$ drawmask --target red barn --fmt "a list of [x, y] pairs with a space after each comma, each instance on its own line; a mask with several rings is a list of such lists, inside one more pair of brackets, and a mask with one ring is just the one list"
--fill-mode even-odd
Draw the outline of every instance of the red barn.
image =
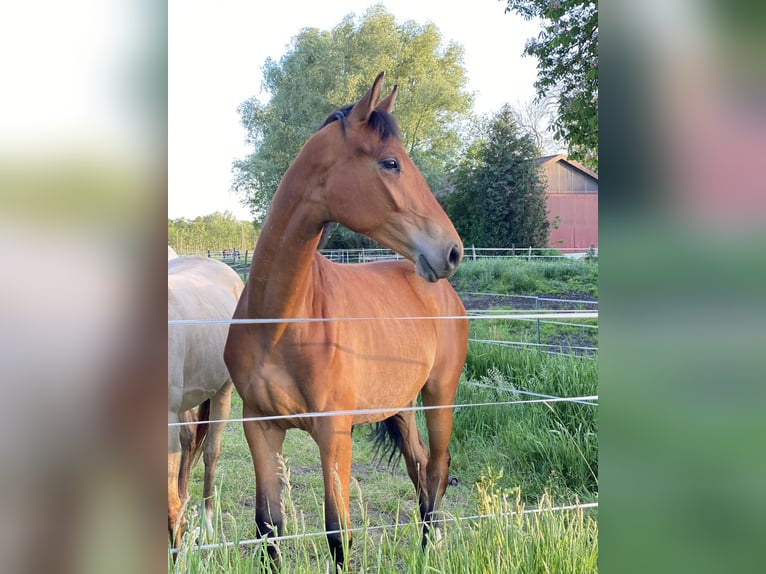
[[548, 218], [551, 223], [548, 246], [554, 248], [587, 249], [592, 245], [598, 248], [598, 174], [577, 162], [567, 159], [566, 155], [561, 154], [539, 158], [536, 163], [546, 183]]

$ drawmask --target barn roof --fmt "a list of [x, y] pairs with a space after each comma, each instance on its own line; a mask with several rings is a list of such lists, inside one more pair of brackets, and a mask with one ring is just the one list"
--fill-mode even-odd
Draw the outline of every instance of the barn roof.
[[536, 166], [540, 167], [547, 163], [551, 162], [555, 163], [561, 161], [566, 163], [573, 167], [573, 168], [598, 181], [598, 174], [580, 163], [573, 160], [569, 160], [565, 154], [556, 154], [558, 155], [553, 155], [541, 157], [536, 160]]

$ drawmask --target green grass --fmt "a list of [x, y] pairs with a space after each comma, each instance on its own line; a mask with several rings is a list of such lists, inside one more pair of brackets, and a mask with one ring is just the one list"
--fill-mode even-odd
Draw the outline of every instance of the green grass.
[[579, 292], [598, 297], [598, 264], [586, 261], [576, 261], [564, 258], [551, 260], [527, 260], [515, 258], [487, 258], [473, 261], [467, 260], [461, 263], [451, 281], [458, 291], [473, 291], [503, 294], [556, 294], [568, 292]]
[[[356, 526], [349, 567], [354, 572], [389, 574], [407, 572], [482, 574], [575, 572], [596, 574], [598, 553], [596, 512], [592, 510], [554, 510], [554, 499], [546, 494], [539, 505], [548, 512], [527, 514], [518, 489], [504, 489], [496, 482], [503, 474], [490, 472], [482, 475], [474, 491], [478, 514], [462, 520], [444, 512], [441, 527], [442, 538], [421, 550], [419, 529], [412, 515], [407, 522], [401, 516], [388, 528], [376, 528], [371, 522], [362, 493], [357, 494], [361, 520]], [[233, 546], [200, 551], [194, 549], [194, 539], [204, 527], [192, 511], [192, 526], [185, 536], [175, 565], [169, 558], [168, 572], [221, 573], [249, 573], [266, 570], [266, 555], [261, 545], [237, 546], [242, 539], [233, 523], [234, 533], [221, 541], [233, 542]], [[288, 481], [285, 498], [288, 531], [310, 535], [304, 538], [280, 542], [279, 549], [282, 561], [280, 572], [302, 574], [332, 571], [324, 537], [309, 536], [315, 532], [304, 523], [292, 497], [296, 487]], [[219, 502], [217, 514], [220, 518], [222, 511]]]
[[[477, 483], [482, 472], [491, 466], [505, 470], [500, 485], [508, 488], [519, 487], [525, 495], [525, 502], [536, 504], [542, 492], [552, 493], [558, 500], [570, 503], [576, 499], [594, 501], [597, 495], [598, 475], [597, 406], [563, 402], [456, 408], [451, 446], [453, 474], [464, 477], [471, 485]], [[585, 396], [596, 394], [597, 365], [593, 360], [557, 357], [534, 351], [509, 351], [509, 360], [500, 371], [493, 363], [486, 367], [486, 374], [459, 387], [456, 403], [466, 404], [535, 400], [539, 397], [513, 393], [513, 389], [560, 397]]]
[[[517, 259], [502, 259], [498, 258], [464, 262], [459, 267], [452, 281], [458, 292], [492, 293], [502, 295], [530, 295], [552, 298], [569, 298], [581, 296], [598, 297], [598, 263], [565, 259], [528, 261]], [[598, 329], [580, 325], [598, 326], [598, 319], [514, 320], [492, 320], [472, 321], [470, 335], [471, 339], [529, 343], [533, 345], [548, 345], [549, 351], [585, 355], [594, 355], [594, 350], [578, 348], [598, 348]], [[568, 304], [566, 308], [587, 311], [597, 310], [596, 306], [586, 303]], [[498, 356], [511, 356], [514, 352], [499, 352]], [[496, 351], [488, 347], [486, 352], [493, 355]], [[494, 310], [500, 311], [508, 308], [495, 306]]]

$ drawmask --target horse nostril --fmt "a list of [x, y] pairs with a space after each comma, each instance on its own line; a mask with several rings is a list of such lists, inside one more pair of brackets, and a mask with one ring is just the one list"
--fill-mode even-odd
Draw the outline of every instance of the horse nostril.
[[460, 262], [462, 255], [460, 248], [455, 244], [450, 250], [448, 254], [448, 261], [451, 269], [455, 269]]

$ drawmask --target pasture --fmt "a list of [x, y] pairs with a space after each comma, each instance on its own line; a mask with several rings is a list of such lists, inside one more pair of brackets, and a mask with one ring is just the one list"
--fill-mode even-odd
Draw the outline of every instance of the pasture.
[[[597, 509], [553, 510], [561, 506], [598, 502], [597, 405], [568, 402], [526, 402], [544, 395], [556, 397], [584, 397], [598, 394], [597, 321], [593, 319], [547, 322], [500, 319], [471, 319], [469, 351], [455, 401], [457, 406], [450, 446], [452, 457], [450, 474], [458, 483], [448, 487], [440, 508], [443, 538], [422, 552], [417, 497], [400, 456], [395, 457], [392, 468], [377, 458], [367, 425], [354, 428], [351, 510], [354, 540], [348, 565], [353, 572], [445, 572], [476, 573], [597, 572]], [[251, 457], [240, 422], [231, 422], [223, 432], [223, 449], [215, 479], [216, 542], [231, 545], [203, 550], [194, 549], [195, 536], [204, 530], [204, 512], [200, 514], [203, 467], [194, 467], [190, 485], [191, 502], [186, 514], [191, 531], [185, 535], [176, 563], [168, 559], [168, 572], [254, 572], [267, 556], [258, 542], [254, 518], [255, 484]], [[470, 310], [577, 308], [596, 311], [596, 306], [585, 302], [597, 298], [598, 265], [584, 261], [464, 260], [451, 280]], [[317, 445], [304, 431], [290, 430], [285, 438], [282, 477], [286, 540], [280, 541], [281, 572], [299, 573], [332, 572], [332, 563], [324, 534], [323, 484]], [[235, 392], [230, 416], [241, 417], [242, 403]], [[417, 417], [421, 434], [427, 434], [421, 411]], [[509, 346], [489, 341], [526, 343], [530, 346]], [[577, 303], [551, 301], [560, 297]]]

